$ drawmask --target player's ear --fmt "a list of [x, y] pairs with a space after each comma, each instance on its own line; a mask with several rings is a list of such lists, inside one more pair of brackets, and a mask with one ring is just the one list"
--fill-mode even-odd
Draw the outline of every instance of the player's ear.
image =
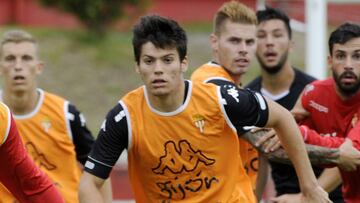
[[42, 61], [38, 61], [36, 68], [36, 74], [41, 74], [42, 73], [45, 66], [45, 63]]
[[135, 69], [136, 73], [140, 74], [140, 68], [138, 63], [136, 61], [135, 65]]
[[290, 40], [289, 43], [289, 51], [290, 53], [294, 50], [295, 44], [296, 43], [292, 40]]
[[188, 58], [186, 55], [185, 57], [182, 61], [180, 65], [181, 65], [181, 70], [183, 73], [187, 71], [188, 67]]
[[331, 71], [332, 69], [333, 63], [333, 59], [331, 55], [328, 55], [327, 59], [328, 65], [328, 67]]
[[212, 50], [217, 51], [218, 49], [218, 40], [219, 40], [217, 35], [214, 33], [212, 33], [209, 38], [209, 39], [211, 46]]

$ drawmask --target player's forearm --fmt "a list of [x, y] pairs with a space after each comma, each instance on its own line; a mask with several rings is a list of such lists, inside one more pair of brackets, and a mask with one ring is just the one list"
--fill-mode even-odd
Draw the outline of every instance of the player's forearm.
[[112, 201], [112, 191], [110, 178], [108, 178], [104, 183], [102, 187], [100, 188], [100, 192], [104, 201], [104, 203], [111, 203]]
[[308, 126], [301, 125], [300, 127], [305, 143], [321, 146], [332, 148], [338, 148], [345, 140], [345, 138], [341, 137], [337, 137], [323, 136], [318, 133], [315, 131], [307, 127]]
[[342, 183], [342, 181], [340, 173], [338, 167], [332, 167], [334, 168], [329, 168], [324, 170], [320, 176], [318, 178], [319, 185], [327, 192], [331, 192]]
[[277, 132], [281, 142], [293, 164], [296, 170], [300, 185], [304, 193], [311, 192], [310, 190], [318, 185], [314, 174], [311, 167], [309, 159], [307, 155], [305, 145], [302, 138], [301, 134], [297, 125], [291, 114], [287, 111], [283, 109], [279, 109], [281, 116], [277, 117], [273, 124], [273, 127]]
[[256, 182], [255, 194], [258, 200], [260, 201], [262, 197], [264, 191], [268, 176], [268, 170], [269, 166], [267, 158], [262, 154], [259, 157], [259, 167], [258, 174]]
[[[306, 150], [308, 154], [310, 160], [312, 164], [317, 165], [325, 165], [337, 164], [340, 156], [339, 151], [338, 149], [329, 148], [325, 147], [318, 146], [306, 144]], [[266, 157], [272, 161], [274, 161], [287, 164], [291, 164], [291, 162], [288, 155], [284, 149], [280, 148], [274, 151], [265, 153], [265, 145], [255, 146], [255, 144], [260, 138], [266, 134], [266, 130], [260, 130], [258, 131], [254, 133], [253, 133], [249, 131], [242, 136], [260, 152], [264, 154]]]
[[82, 176], [80, 181], [79, 192], [79, 197], [80, 203], [90, 203], [95, 202], [100, 203], [104, 203], [100, 189], [103, 185], [103, 182], [105, 181], [96, 180], [100, 178], [97, 178], [86, 172], [84, 172]]

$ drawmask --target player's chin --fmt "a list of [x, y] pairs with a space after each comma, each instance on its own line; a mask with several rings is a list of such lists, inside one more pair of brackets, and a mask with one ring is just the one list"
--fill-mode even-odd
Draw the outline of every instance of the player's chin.
[[171, 93], [170, 92], [168, 89], [164, 88], [155, 88], [157, 89], [152, 89], [150, 93], [155, 96], [165, 96]]

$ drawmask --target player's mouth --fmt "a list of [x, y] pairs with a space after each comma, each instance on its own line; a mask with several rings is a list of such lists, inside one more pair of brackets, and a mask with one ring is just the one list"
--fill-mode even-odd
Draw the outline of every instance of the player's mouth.
[[358, 78], [353, 72], [347, 71], [348, 72], [344, 72], [340, 77], [341, 82], [345, 84], [352, 84], [357, 82]]
[[162, 87], [166, 85], [167, 81], [163, 79], [156, 79], [151, 82], [153, 83], [151, 83], [154, 88], [158, 88]]
[[249, 65], [250, 61], [246, 58], [238, 58], [234, 60], [236, 61], [235, 62], [238, 66], [243, 67], [247, 67]]
[[18, 76], [20, 75], [16, 76], [12, 79], [15, 81], [15, 84], [21, 84], [25, 82], [25, 77], [23, 76]]
[[275, 61], [277, 57], [277, 53], [273, 51], [266, 51], [264, 55], [266, 60], [269, 61]]

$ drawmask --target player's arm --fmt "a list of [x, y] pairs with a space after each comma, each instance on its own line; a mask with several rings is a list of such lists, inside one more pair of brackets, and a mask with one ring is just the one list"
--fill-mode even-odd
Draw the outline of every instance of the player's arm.
[[318, 178], [318, 181], [320, 185], [324, 190], [328, 192], [332, 192], [335, 189], [342, 183], [342, 179], [338, 167], [334, 167], [332, 168], [328, 168], [324, 170]]
[[100, 192], [104, 185], [106, 178], [107, 180], [113, 167], [124, 149], [128, 148], [128, 129], [127, 116], [121, 104], [117, 104], [108, 114], [102, 125], [96, 141], [85, 164], [85, 171], [82, 176], [80, 182], [79, 194], [81, 203], [96, 202], [104, 202]]
[[[262, 137], [267, 134], [267, 130], [258, 130], [260, 131], [253, 132], [249, 131], [243, 134], [244, 139], [248, 140], [255, 148], [263, 154], [269, 159], [273, 161], [284, 163], [291, 164], [289, 157], [283, 147], [273, 151], [265, 151], [265, 146], [261, 144], [258, 144]], [[309, 156], [311, 163], [316, 165], [329, 164], [338, 164], [339, 159], [340, 155], [339, 149], [335, 149], [306, 144], [306, 150]]]
[[258, 173], [256, 181], [255, 194], [258, 200], [261, 200], [268, 178], [269, 167], [269, 163], [267, 157], [266, 157], [262, 154], [260, 154], [259, 157], [259, 166]]
[[[331, 148], [313, 145], [307, 144], [305, 146], [310, 160], [312, 164], [317, 165], [321, 165], [332, 166], [336, 165], [342, 168], [342, 169], [350, 171], [355, 170], [358, 165], [360, 165], [360, 152], [354, 148], [350, 139], [349, 139], [337, 148]], [[263, 136], [266, 136], [267, 132], [266, 130], [260, 130], [255, 132], [248, 132], [244, 133], [242, 137], [249, 141], [254, 147], [270, 160], [287, 164], [291, 164], [289, 157], [285, 150], [282, 148], [277, 149], [273, 151], [265, 151], [265, 146], [261, 144], [256, 144], [261, 140]], [[305, 133], [304, 128], [300, 128], [302, 133]], [[314, 130], [312, 133], [316, 133]]]
[[[92, 147], [94, 143], [94, 139], [90, 131], [87, 127], [85, 118], [83, 114], [73, 105], [69, 103], [67, 117], [70, 124], [70, 128], [73, 141], [75, 148], [76, 156], [78, 161], [83, 167], [86, 161]], [[110, 179], [107, 179], [104, 184], [104, 185], [101, 189], [101, 193], [103, 197], [106, 201], [104, 202], [112, 202], [112, 192], [111, 183]]]
[[311, 118], [309, 108], [310, 110], [310, 103], [317, 95], [312, 91], [313, 85], [309, 84], [311, 85], [306, 86], [300, 97], [298, 99], [296, 103], [291, 112], [300, 125], [303, 126], [302, 133], [305, 143], [321, 146], [332, 148], [338, 148], [346, 139], [339, 137], [335, 137], [323, 136], [319, 134], [313, 130], [313, 122]]
[[293, 116], [297, 122], [301, 122], [302, 121], [310, 116], [310, 113], [303, 107], [302, 102], [302, 95], [304, 94], [304, 90], [297, 100], [291, 112]]
[[67, 117], [70, 124], [70, 129], [73, 141], [75, 148], [77, 161], [83, 165], [84, 165], [86, 161], [92, 147], [94, 143], [94, 138], [91, 133], [87, 127], [86, 122], [86, 120], [84, 116], [74, 105], [70, 104], [68, 106], [68, 112], [66, 116]]
[[[249, 126], [253, 125], [261, 127], [264, 126], [274, 128], [278, 135], [281, 142], [293, 164], [297, 172], [301, 189], [304, 195], [305, 201], [314, 202], [329, 202], [327, 194], [318, 184], [311, 167], [310, 162], [306, 154], [305, 145], [302, 138], [301, 133], [291, 113], [271, 100], [267, 100], [258, 93], [254, 93], [244, 90], [240, 90], [233, 87], [223, 87], [221, 91], [223, 99], [224, 107], [226, 109], [226, 113], [233, 112], [238, 113], [238, 117], [231, 119], [231, 123], [239, 129], [239, 126]], [[225, 96], [229, 94], [232, 98]], [[244, 122], [248, 120], [252, 122]], [[246, 105], [249, 103], [253, 105]], [[255, 120], [251, 119], [255, 117]]]

